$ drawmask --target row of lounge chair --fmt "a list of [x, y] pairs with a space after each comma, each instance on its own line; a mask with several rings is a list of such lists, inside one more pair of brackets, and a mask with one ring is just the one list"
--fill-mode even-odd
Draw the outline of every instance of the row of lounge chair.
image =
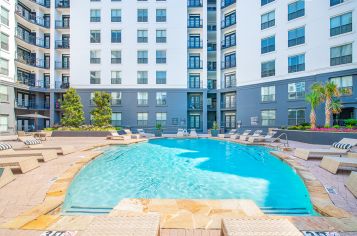
[[180, 129], [182, 128], [178, 129], [176, 136], [179, 137], [189, 137], [198, 138], [198, 135], [195, 129], [190, 129], [190, 131], [189, 133], [187, 129]]
[[236, 140], [245, 141], [249, 142], [250, 143], [265, 142], [269, 142], [273, 141], [273, 138], [276, 133], [275, 131], [272, 131], [265, 135], [262, 135], [263, 131], [261, 130], [257, 130], [252, 133], [252, 130], [244, 130], [242, 134], [239, 134], [236, 129], [233, 129], [228, 132], [228, 133], [219, 135], [220, 138], [228, 138]]
[[0, 144], [0, 188], [15, 179], [13, 172], [25, 173], [39, 167], [39, 162], [46, 162], [55, 159], [60, 155], [66, 155], [75, 151], [75, 147], [67, 145], [61, 146], [44, 146], [41, 141], [38, 140], [31, 136], [22, 136], [18, 139], [23, 142], [26, 146], [19, 148], [13, 148], [11, 145], [3, 143]]
[[142, 129], [137, 129], [137, 133], [135, 134], [129, 129], [123, 129], [123, 130], [116, 132], [112, 132], [111, 135], [107, 136], [107, 139], [110, 140], [127, 140], [134, 139], [149, 138], [154, 137], [154, 134], [148, 133], [147, 133]]

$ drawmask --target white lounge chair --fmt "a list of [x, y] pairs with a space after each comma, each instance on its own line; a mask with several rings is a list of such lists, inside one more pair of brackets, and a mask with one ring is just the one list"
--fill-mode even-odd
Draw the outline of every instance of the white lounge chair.
[[179, 137], [185, 137], [189, 135], [186, 129], [183, 129], [179, 128], [177, 133], [176, 136]]
[[237, 132], [237, 130], [236, 129], [232, 129], [227, 133], [223, 134], [219, 134], [219, 137], [224, 138], [230, 138], [231, 136], [236, 134]]
[[353, 147], [357, 145], [357, 139], [356, 139], [343, 138], [343, 139], [336, 144], [348, 145], [351, 147], [346, 149], [342, 148], [338, 148], [338, 145], [334, 145], [337, 147], [334, 147], [333, 144], [330, 148], [324, 149], [313, 149], [297, 148], [294, 153], [294, 157], [295, 156], [304, 160], [307, 160], [311, 158], [317, 158], [321, 159], [325, 156], [341, 156], [347, 154], [350, 150]]
[[36, 156], [32, 157], [18, 157], [4, 158], [0, 158], [0, 167], [7, 167], [14, 171], [21, 171], [21, 173], [25, 173], [29, 171], [38, 167], [39, 167], [39, 164]]
[[335, 174], [340, 170], [357, 170], [357, 153], [352, 153], [350, 152], [343, 156], [342, 157], [338, 156], [324, 156], [320, 164], [320, 167], [334, 174]]
[[189, 137], [190, 136], [191, 137], [198, 138], [198, 135], [195, 129], [190, 129]]
[[240, 135], [239, 139], [242, 141], [246, 141], [250, 138], [248, 137], [259, 137], [262, 133], [264, 131], [260, 130], [255, 130], [257, 131], [254, 131], [253, 135], [248, 135], [250, 134], [246, 135]]
[[131, 139], [131, 135], [123, 134], [125, 135], [120, 135], [116, 132], [112, 132], [111, 135], [107, 136], [106, 139], [111, 140], [129, 140]]
[[357, 172], [352, 171], [345, 184], [346, 187], [350, 190], [353, 195], [357, 198]]
[[32, 137], [26, 136], [28, 137], [19, 137], [19, 139], [27, 146], [24, 148], [17, 148], [13, 150], [30, 150], [28, 149], [35, 150], [56, 150], [57, 152], [57, 154], [64, 155], [66, 155], [75, 152], [76, 150], [73, 146], [69, 145], [53, 146], [45, 146], [41, 143], [43, 142]]
[[248, 136], [251, 132], [251, 130], [244, 130], [242, 134], [237, 133], [230, 136], [231, 139], [240, 139], [240, 136]]
[[252, 143], [261, 142], [268, 142], [272, 141], [274, 136], [277, 132], [273, 131], [275, 132], [271, 132], [264, 136], [260, 135], [262, 136], [251, 136], [248, 138], [248, 142]]
[[125, 131], [126, 135], [130, 136], [132, 139], [140, 139], [140, 134], [133, 134], [131, 130], [129, 129], [124, 129], [124, 133]]
[[137, 131], [140, 136], [140, 138], [151, 138], [155, 136], [154, 134], [148, 133], [145, 132], [144, 129], [137, 129]]
[[19, 150], [10, 149], [6, 150], [0, 151], [0, 158], [1, 158], [9, 157], [7, 158], [15, 157], [21, 157], [32, 156], [36, 156], [38, 161], [45, 162], [55, 159], [58, 157], [57, 152], [57, 150], [34, 150], [30, 149], [24, 150]]
[[11, 182], [15, 179], [15, 177], [10, 169], [11, 168], [6, 167], [2, 167], [1, 169], [0, 167], [0, 188], [1, 188], [7, 184]]

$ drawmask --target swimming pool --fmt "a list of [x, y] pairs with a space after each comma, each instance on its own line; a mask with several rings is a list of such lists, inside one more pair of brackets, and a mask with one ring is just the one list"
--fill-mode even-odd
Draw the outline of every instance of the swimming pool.
[[207, 139], [156, 139], [148, 142], [127, 146], [115, 146], [107, 149], [101, 157], [95, 160], [79, 172], [71, 184], [67, 193], [63, 209], [64, 213], [102, 213], [109, 212], [122, 198], [169, 198], [180, 199], [184, 198], [195, 199], [251, 199], [267, 213], [288, 214], [314, 214], [307, 189], [299, 176], [285, 163], [269, 154], [270, 149], [259, 146], [246, 146], [230, 142]]

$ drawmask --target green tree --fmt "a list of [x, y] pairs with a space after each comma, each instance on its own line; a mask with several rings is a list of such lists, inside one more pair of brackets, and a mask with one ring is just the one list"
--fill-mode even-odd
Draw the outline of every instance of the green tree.
[[316, 128], [316, 113], [315, 111], [316, 107], [320, 105], [322, 101], [323, 94], [322, 93], [321, 84], [314, 84], [311, 88], [311, 92], [306, 96], [306, 100], [309, 104], [310, 103], [311, 108], [310, 115], [310, 119], [311, 127], [312, 129]]
[[100, 92], [96, 91], [93, 100], [96, 106], [91, 112], [93, 124], [94, 126], [103, 127], [108, 126], [111, 124], [112, 112], [111, 105], [110, 107], [111, 95], [108, 93], [104, 92]]
[[330, 81], [329, 81], [321, 88], [322, 90], [323, 98], [325, 101], [325, 127], [330, 127], [331, 123], [331, 114], [333, 113], [335, 114], [340, 112], [341, 110], [341, 105], [340, 103], [336, 103], [337, 100], [335, 98], [341, 97], [341, 93], [339, 89], [336, 84]]
[[61, 120], [61, 124], [64, 126], [71, 127], [77, 127], [81, 125], [84, 121], [84, 117], [83, 106], [81, 102], [80, 96], [79, 96], [74, 88], [69, 88], [63, 97], [63, 101], [61, 103], [61, 107], [63, 110], [63, 116]]

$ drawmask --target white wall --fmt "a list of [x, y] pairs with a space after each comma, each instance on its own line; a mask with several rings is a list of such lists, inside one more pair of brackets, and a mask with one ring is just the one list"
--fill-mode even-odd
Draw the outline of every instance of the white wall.
[[[357, 15], [356, 11], [357, 7], [357, 0], [348, 0], [344, 3], [330, 8], [328, 0], [305, 0], [305, 16], [303, 17], [288, 21], [288, 4], [295, 1], [275, 0], [276, 1], [264, 6], [260, 6], [260, 1], [238, 1], [236, 5], [237, 17], [237, 86], [300, 77], [334, 71], [356, 68], [357, 64], [357, 22]], [[333, 37], [329, 36], [330, 24], [330, 17], [344, 13], [353, 11], [353, 32], [342, 35]], [[330, 67], [330, 47], [337, 45], [353, 42], [353, 63], [351, 64]], [[305, 25], [305, 44], [288, 48], [288, 30]], [[288, 56], [305, 53], [305, 60], [306, 68], [304, 72], [292, 73], [288, 74]], [[267, 61], [276, 59], [276, 76], [261, 78], [261, 62]], [[261, 39], [275, 34], [276, 44], [276, 51], [261, 55]], [[263, 30], [260, 29], [261, 19], [261, 15], [275, 9], [276, 26]]]
[[[187, 88], [187, 5], [186, 1], [178, 0], [169, 0], [160, 2], [155, 0], [150, 0], [141, 2], [135, 1], [130, 1], [112, 2], [109, 0], [102, 0], [101, 2], [79, 1], [71, 1], [71, 18], [76, 20], [71, 20], [71, 86], [78, 88], [166, 88]], [[149, 50], [149, 64], [145, 65], [137, 65], [137, 50]], [[148, 8], [149, 14], [149, 23], [137, 23], [137, 8]], [[156, 49], [167, 49], [167, 63], [162, 65], [156, 65]], [[149, 41], [147, 44], [137, 43], [137, 29], [148, 29], [149, 33]], [[156, 8], [167, 8], [167, 23], [156, 23]], [[156, 29], [167, 29], [167, 44], [156, 44]], [[167, 70], [167, 85], [156, 85], [156, 70]], [[122, 64], [110, 64], [111, 50], [120, 49], [122, 52]], [[137, 71], [141, 70], [149, 72], [148, 85], [137, 85]], [[96, 70], [101, 71], [101, 85], [90, 85], [90, 70]], [[97, 50], [101, 50], [101, 64], [96, 65], [90, 64], [90, 50]], [[111, 9], [121, 9], [122, 13], [122, 23], [110, 23]], [[101, 44], [90, 44], [90, 29], [95, 30], [101, 30]], [[118, 29], [122, 31], [122, 43], [114, 44], [110, 42], [112, 29]], [[101, 9], [101, 23], [90, 23], [90, 9]], [[122, 85], [111, 85], [111, 70], [121, 71]]]

